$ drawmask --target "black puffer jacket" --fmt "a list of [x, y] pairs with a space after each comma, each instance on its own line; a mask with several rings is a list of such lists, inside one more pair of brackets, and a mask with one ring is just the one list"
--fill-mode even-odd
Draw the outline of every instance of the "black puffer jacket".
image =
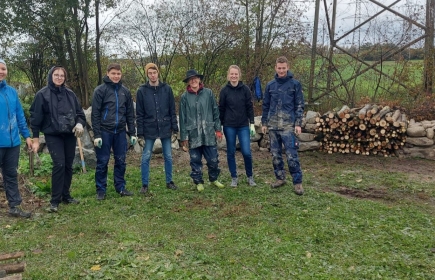
[[38, 138], [40, 132], [51, 135], [57, 135], [65, 133], [72, 134], [73, 129], [78, 122], [85, 126], [86, 122], [85, 116], [82, 108], [74, 92], [66, 87], [64, 83], [60, 87], [56, 87], [52, 80], [52, 76], [55, 66], [48, 72], [48, 85], [43, 88], [36, 93], [35, 98], [30, 109], [30, 124], [34, 138]]
[[234, 127], [238, 127], [249, 126], [249, 124], [254, 124], [254, 113], [253, 108], [252, 95], [248, 87], [239, 81], [238, 85], [234, 87], [229, 81], [226, 86], [220, 90], [219, 103], [220, 120], [223, 126]]
[[103, 79], [104, 83], [95, 88], [93, 95], [91, 120], [95, 138], [101, 138], [101, 130], [113, 133], [117, 133], [126, 130], [126, 124], [128, 129], [127, 133], [130, 137], [136, 135], [134, 123], [134, 110], [132, 97], [130, 92], [126, 87], [122, 85], [121, 81], [118, 83], [113, 83], [107, 75]]
[[170, 137], [173, 132], [178, 132], [177, 117], [176, 117], [174, 96], [171, 87], [165, 83], [159, 82], [159, 86], [152, 86], [147, 82], [138, 89], [136, 97], [137, 99], [136, 107], [137, 121], [137, 135], [142, 136], [147, 139], [167, 138]]

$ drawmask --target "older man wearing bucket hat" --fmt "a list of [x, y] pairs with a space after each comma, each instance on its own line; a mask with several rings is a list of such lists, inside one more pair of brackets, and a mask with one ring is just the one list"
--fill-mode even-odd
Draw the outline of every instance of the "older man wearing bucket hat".
[[220, 173], [218, 155], [216, 141], [222, 141], [221, 125], [219, 117], [219, 111], [218, 106], [211, 89], [205, 88], [202, 82], [203, 76], [193, 69], [187, 71], [186, 76], [182, 81], [188, 84], [186, 90], [182, 95], [180, 100], [179, 109], [180, 138], [182, 142], [183, 148], [189, 147], [191, 171], [190, 175], [199, 192], [204, 191], [204, 183], [202, 169], [202, 157], [204, 157], [207, 163], [209, 179], [212, 184], [219, 188], [224, 188], [224, 185], [217, 180]]

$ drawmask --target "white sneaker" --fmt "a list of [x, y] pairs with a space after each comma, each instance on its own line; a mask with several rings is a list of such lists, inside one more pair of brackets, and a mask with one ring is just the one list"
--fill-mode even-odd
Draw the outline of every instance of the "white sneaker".
[[237, 187], [238, 183], [238, 178], [232, 178], [231, 185], [229, 186], [233, 187]]
[[250, 177], [248, 177], [248, 184], [251, 186], [256, 186], [257, 185], [254, 180], [252, 176]]

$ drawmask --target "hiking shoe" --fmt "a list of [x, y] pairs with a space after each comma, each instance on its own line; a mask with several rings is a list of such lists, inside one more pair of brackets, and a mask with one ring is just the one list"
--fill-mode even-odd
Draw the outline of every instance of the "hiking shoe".
[[295, 184], [294, 187], [294, 192], [298, 195], [302, 195], [304, 194], [304, 190], [301, 183], [299, 184]]
[[78, 200], [73, 198], [69, 198], [65, 200], [62, 200], [63, 203], [68, 204], [78, 204], [81, 202]]
[[196, 185], [198, 192], [200, 192], [204, 191], [204, 185], [202, 184], [198, 184]]
[[140, 192], [140, 194], [147, 194], [148, 192], [148, 185], [146, 184], [144, 184], [141, 189]]
[[248, 177], [248, 184], [251, 186], [256, 186], [257, 185], [254, 180], [252, 176]]
[[57, 213], [58, 211], [58, 205], [53, 203], [51, 203], [49, 208], [46, 209], [47, 212], [53, 213]]
[[283, 186], [287, 183], [286, 182], [285, 180], [281, 180], [279, 179], [277, 180], [273, 183], [271, 185], [272, 188], [278, 188]]
[[173, 190], [177, 190], [178, 188], [174, 183], [172, 180], [171, 182], [167, 183], [166, 186], [167, 188]]
[[105, 200], [106, 196], [106, 194], [102, 192], [98, 192], [100, 193], [97, 193], [96, 199], [99, 200]]
[[30, 212], [26, 212], [20, 207], [22, 206], [14, 206], [16, 207], [11, 207], [9, 210], [9, 215], [13, 217], [31, 218], [31, 214]]
[[231, 185], [229, 186], [233, 187], [237, 187], [238, 183], [238, 178], [232, 178]]
[[220, 188], [224, 188], [225, 186], [217, 180], [211, 183], [213, 184], [217, 187]]
[[133, 192], [131, 192], [126, 189], [123, 190], [118, 193], [123, 197], [124, 196], [133, 196]]

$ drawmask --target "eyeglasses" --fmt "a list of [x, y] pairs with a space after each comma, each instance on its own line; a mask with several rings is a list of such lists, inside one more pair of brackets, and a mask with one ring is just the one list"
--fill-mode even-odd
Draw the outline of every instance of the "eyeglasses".
[[65, 78], [65, 76], [63, 75], [57, 74], [52, 75], [57, 78]]

